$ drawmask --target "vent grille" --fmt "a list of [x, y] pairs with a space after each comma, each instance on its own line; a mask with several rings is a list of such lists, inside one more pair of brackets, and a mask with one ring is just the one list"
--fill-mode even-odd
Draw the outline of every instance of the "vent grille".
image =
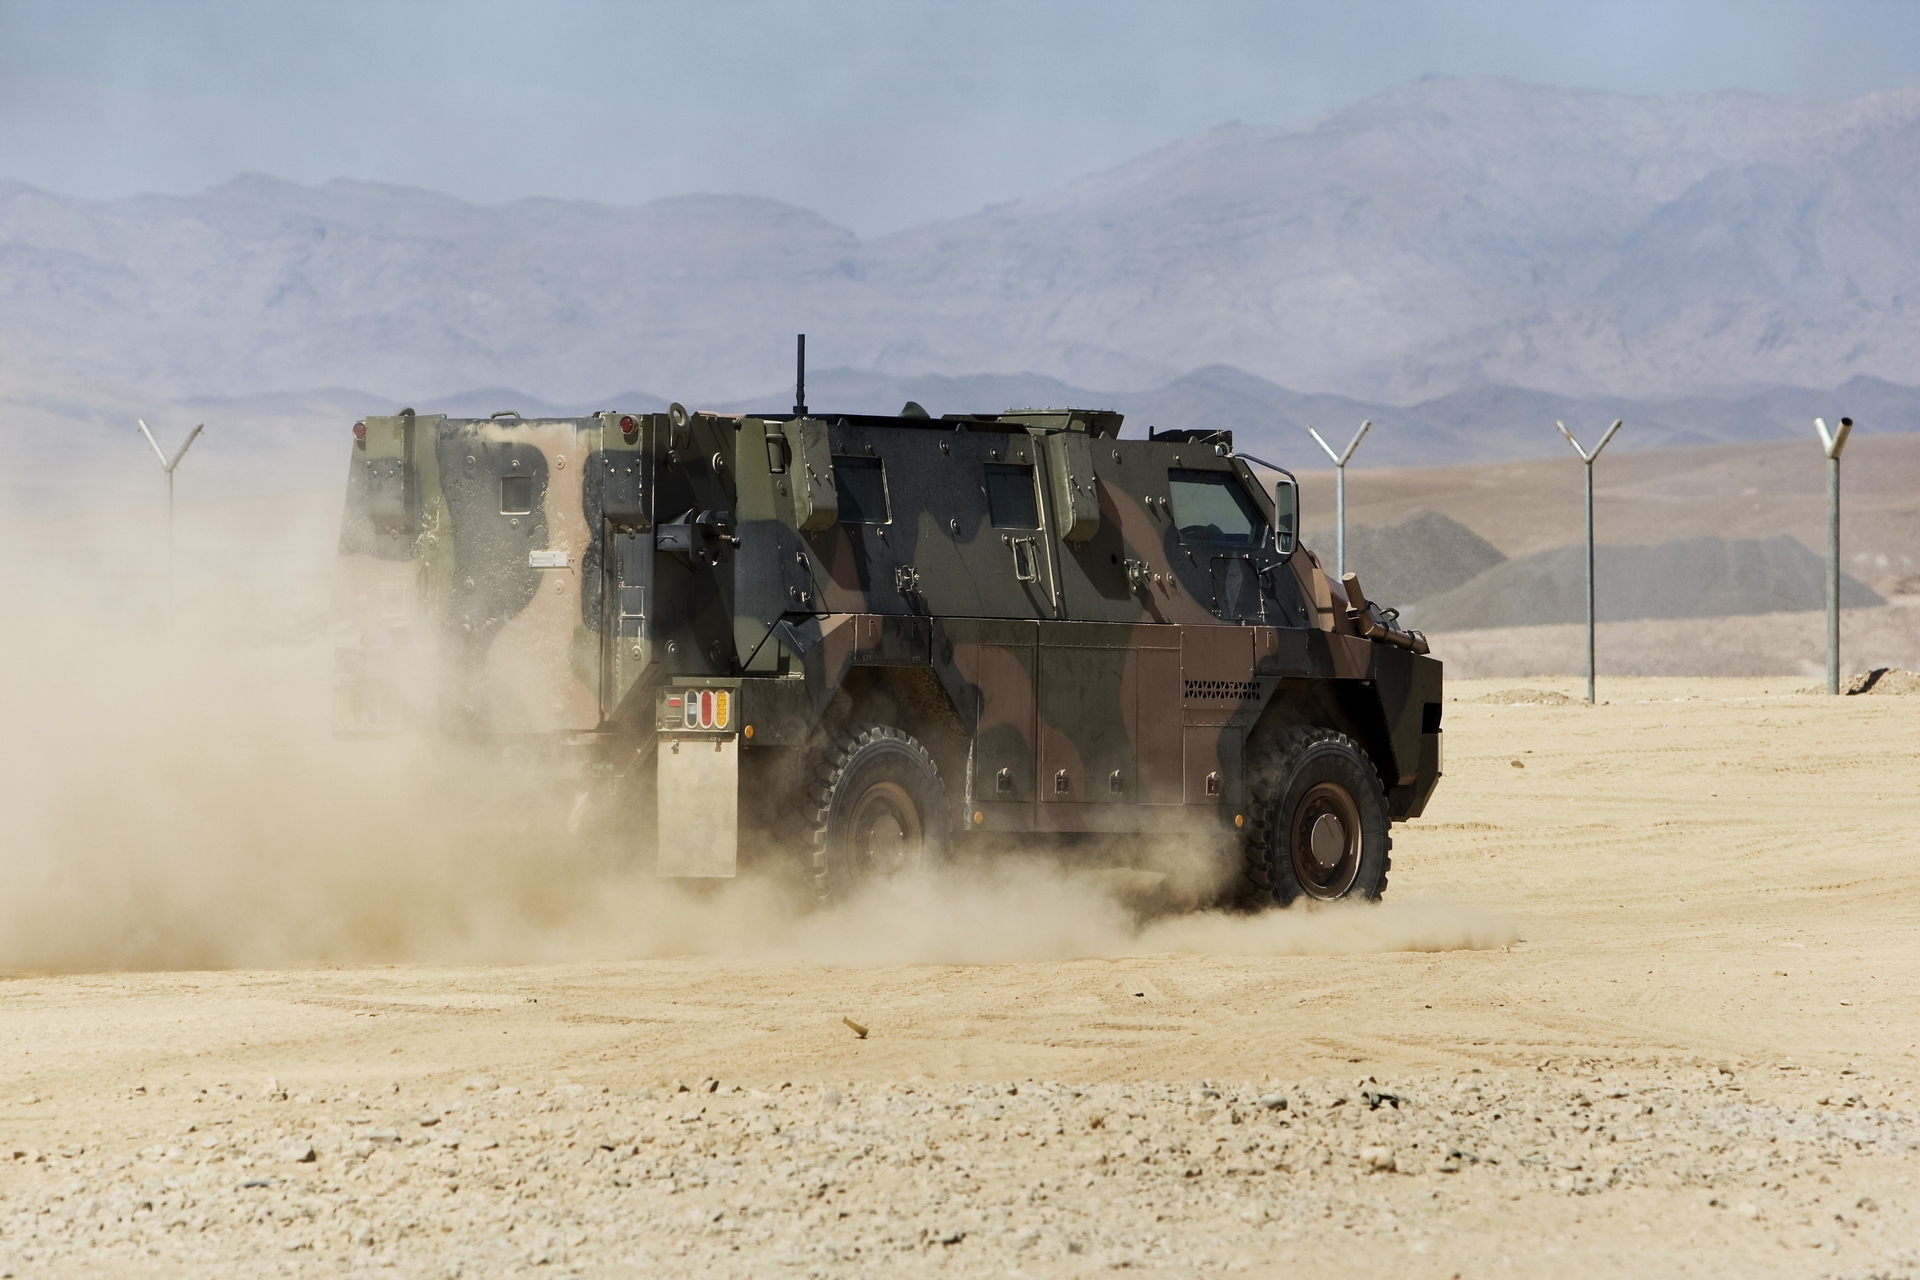
[[1259, 685], [1256, 681], [1196, 680], [1184, 680], [1184, 698], [1189, 701], [1201, 700], [1222, 701], [1246, 701], [1258, 697]]

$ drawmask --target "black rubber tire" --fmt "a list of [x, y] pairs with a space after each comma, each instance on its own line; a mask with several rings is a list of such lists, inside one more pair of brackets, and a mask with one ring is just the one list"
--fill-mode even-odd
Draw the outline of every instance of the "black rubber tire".
[[[1300, 727], [1284, 731], [1251, 769], [1249, 822], [1244, 844], [1245, 900], [1249, 906], [1288, 905], [1301, 898], [1378, 900], [1385, 893], [1390, 867], [1391, 831], [1384, 785], [1373, 762], [1352, 738], [1326, 728]], [[1328, 867], [1312, 851], [1312, 833], [1322, 814], [1334, 816], [1340, 859]]]
[[932, 757], [914, 737], [886, 725], [858, 725], [834, 734], [818, 752], [807, 783], [804, 834], [814, 894], [822, 901], [843, 900], [864, 885], [886, 877], [936, 864], [944, 859], [948, 847], [949, 817], [944, 786]]

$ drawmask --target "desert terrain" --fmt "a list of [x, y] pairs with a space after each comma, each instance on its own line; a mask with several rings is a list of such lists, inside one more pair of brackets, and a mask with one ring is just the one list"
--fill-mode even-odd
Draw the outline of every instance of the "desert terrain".
[[[1426, 817], [1397, 829], [1391, 888], [1382, 905], [1242, 917], [1141, 913], [1102, 876], [1020, 863], [893, 889], [828, 912], [794, 913], [744, 883], [686, 895], [613, 870], [536, 922], [505, 909], [489, 964], [433, 962], [461, 946], [394, 923], [431, 907], [406, 903], [365, 946], [405, 963], [297, 963], [200, 971], [38, 973], [16, 944], [0, 1002], [0, 1274], [304, 1275], [386, 1266], [401, 1274], [1078, 1275], [1120, 1268], [1163, 1272], [1484, 1274], [1909, 1276], [1920, 1268], [1919, 949], [1913, 945], [1920, 719], [1910, 696], [1821, 697], [1772, 679], [1606, 679], [1594, 709], [1566, 701], [1574, 681], [1455, 682], [1448, 693], [1446, 778]], [[145, 928], [214, 927], [176, 901]]]
[[[1185, 908], [1217, 868], [1201, 848], [1055, 862], [1009, 857], [966, 863], [829, 910], [803, 908], [766, 876], [699, 891], [659, 884], [605, 842], [565, 836], [570, 794], [499, 763], [329, 737], [333, 496], [298, 494], [184, 506], [172, 559], [152, 506], [7, 527], [0, 797], [10, 828], [0, 872], [0, 1279], [88, 1274], [741, 1275], [1201, 1273], [1678, 1274], [1886, 1277], [1920, 1274], [1920, 948], [1914, 947], [1920, 722], [1909, 680], [1846, 699], [1818, 696], [1819, 615], [1614, 622], [1601, 627], [1599, 706], [1580, 705], [1578, 628], [1541, 626], [1434, 637], [1449, 666], [1446, 775], [1427, 814], [1397, 829], [1390, 889], [1380, 905], [1233, 917]], [[1505, 516], [1530, 483], [1472, 489], [1464, 473], [1355, 473], [1356, 519], [1443, 509], [1515, 555], [1566, 540], [1542, 509]], [[1911, 642], [1912, 598], [1846, 613], [1847, 670]], [[1738, 475], [1709, 504], [1660, 500], [1678, 536], [1737, 525]], [[1622, 455], [1618, 478], [1645, 492], [1675, 461]], [[1806, 541], [1818, 499], [1796, 499], [1783, 528]], [[1912, 489], [1875, 516], [1897, 545]], [[1620, 674], [1627, 655], [1665, 676]]]

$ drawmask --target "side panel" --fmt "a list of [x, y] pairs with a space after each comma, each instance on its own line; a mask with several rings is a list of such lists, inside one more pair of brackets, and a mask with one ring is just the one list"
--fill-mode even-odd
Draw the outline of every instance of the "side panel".
[[657, 826], [659, 838], [656, 872], [663, 877], [732, 877], [736, 874], [738, 842], [738, 739], [734, 736], [679, 736], [663, 734], [657, 752]]
[[1032, 828], [1037, 758], [1035, 676], [1037, 657], [1037, 623], [985, 620], [952, 620], [945, 627], [953, 645], [953, 666], [966, 683], [974, 703], [971, 717], [974, 727], [973, 762], [968, 788], [971, 805], [986, 819], [979, 825], [988, 830], [1027, 830]]
[[1123, 803], [1137, 798], [1140, 780], [1133, 748], [1137, 727], [1138, 670], [1129, 655], [1130, 626], [1080, 623], [1042, 623], [1039, 641], [1039, 798], [1041, 803]]
[[[1166, 626], [1044, 622], [1039, 629], [1039, 799], [1043, 806], [1122, 805], [1128, 807], [1182, 804], [1183, 756], [1179, 735], [1169, 732], [1180, 716], [1181, 629]], [[1065, 811], [1048, 822], [1050, 829], [1073, 829]], [[1124, 829], [1104, 819], [1100, 829]]]
[[1191, 805], [1240, 805], [1244, 793], [1243, 760], [1246, 732], [1263, 701], [1262, 682], [1254, 678], [1254, 644], [1259, 628], [1238, 626], [1182, 627], [1182, 713], [1184, 802]]
[[1136, 665], [1135, 741], [1139, 755], [1139, 802], [1148, 805], [1180, 805], [1184, 798], [1183, 738], [1170, 731], [1182, 715], [1182, 655], [1180, 646], [1181, 628], [1143, 626], [1132, 629], [1139, 639], [1133, 652]]
[[[832, 456], [850, 464], [880, 466], [887, 519], [856, 519], [850, 510], [835, 524], [803, 538], [815, 613], [909, 613], [943, 617], [1052, 618], [1055, 614], [1054, 564], [1038, 514], [1046, 510], [1038, 487], [1043, 479], [1038, 444], [1025, 434], [881, 428], [835, 423], [830, 430]], [[989, 468], [1032, 468], [1034, 523], [994, 523], [988, 493]]]

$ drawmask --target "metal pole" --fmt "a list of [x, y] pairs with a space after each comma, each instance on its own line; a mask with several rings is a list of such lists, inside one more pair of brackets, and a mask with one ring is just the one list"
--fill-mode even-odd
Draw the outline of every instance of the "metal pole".
[[160, 462], [166, 477], [167, 493], [167, 607], [169, 620], [172, 614], [174, 587], [174, 474], [177, 467], [204, 428], [204, 423], [197, 425], [170, 460], [161, 450], [144, 420], [137, 419], [139, 430], [145, 436]]
[[1336, 519], [1337, 523], [1336, 546], [1336, 580], [1343, 580], [1345, 572], [1344, 542], [1345, 524], [1345, 463], [1337, 463], [1336, 490]]
[[174, 471], [169, 467], [166, 471], [167, 499], [167, 573], [166, 577], [167, 587], [167, 625], [170, 630], [175, 610], [175, 596], [174, 511]]
[[1587, 700], [1590, 706], [1595, 703], [1596, 656], [1595, 647], [1596, 616], [1595, 603], [1595, 544], [1592, 459], [1585, 461], [1586, 600]]
[[1827, 693], [1838, 696], [1840, 678], [1839, 663], [1840, 557], [1840, 463], [1838, 457], [1829, 457], [1826, 462], [1828, 511], [1828, 566], [1826, 599], [1827, 611]]
[[1308, 425], [1307, 430], [1334, 463], [1337, 471], [1336, 488], [1336, 577], [1343, 577], [1346, 571], [1344, 554], [1345, 516], [1345, 467], [1371, 426], [1370, 420], [1365, 420], [1343, 453], [1336, 453], [1312, 426]]
[[1827, 692], [1836, 696], [1840, 693], [1839, 655], [1840, 565], [1840, 456], [1853, 424], [1851, 417], [1842, 417], [1837, 431], [1830, 433], [1823, 419], [1816, 418], [1816, 425], [1827, 461], [1828, 533], [1827, 617]]
[[1585, 469], [1586, 545], [1586, 631], [1587, 669], [1587, 701], [1590, 706], [1596, 702], [1596, 675], [1595, 642], [1596, 620], [1595, 597], [1595, 552], [1593, 486], [1593, 464], [1621, 426], [1622, 420], [1615, 420], [1596, 447], [1590, 453], [1581, 446], [1561, 421], [1556, 423], [1561, 433], [1582, 459]]

